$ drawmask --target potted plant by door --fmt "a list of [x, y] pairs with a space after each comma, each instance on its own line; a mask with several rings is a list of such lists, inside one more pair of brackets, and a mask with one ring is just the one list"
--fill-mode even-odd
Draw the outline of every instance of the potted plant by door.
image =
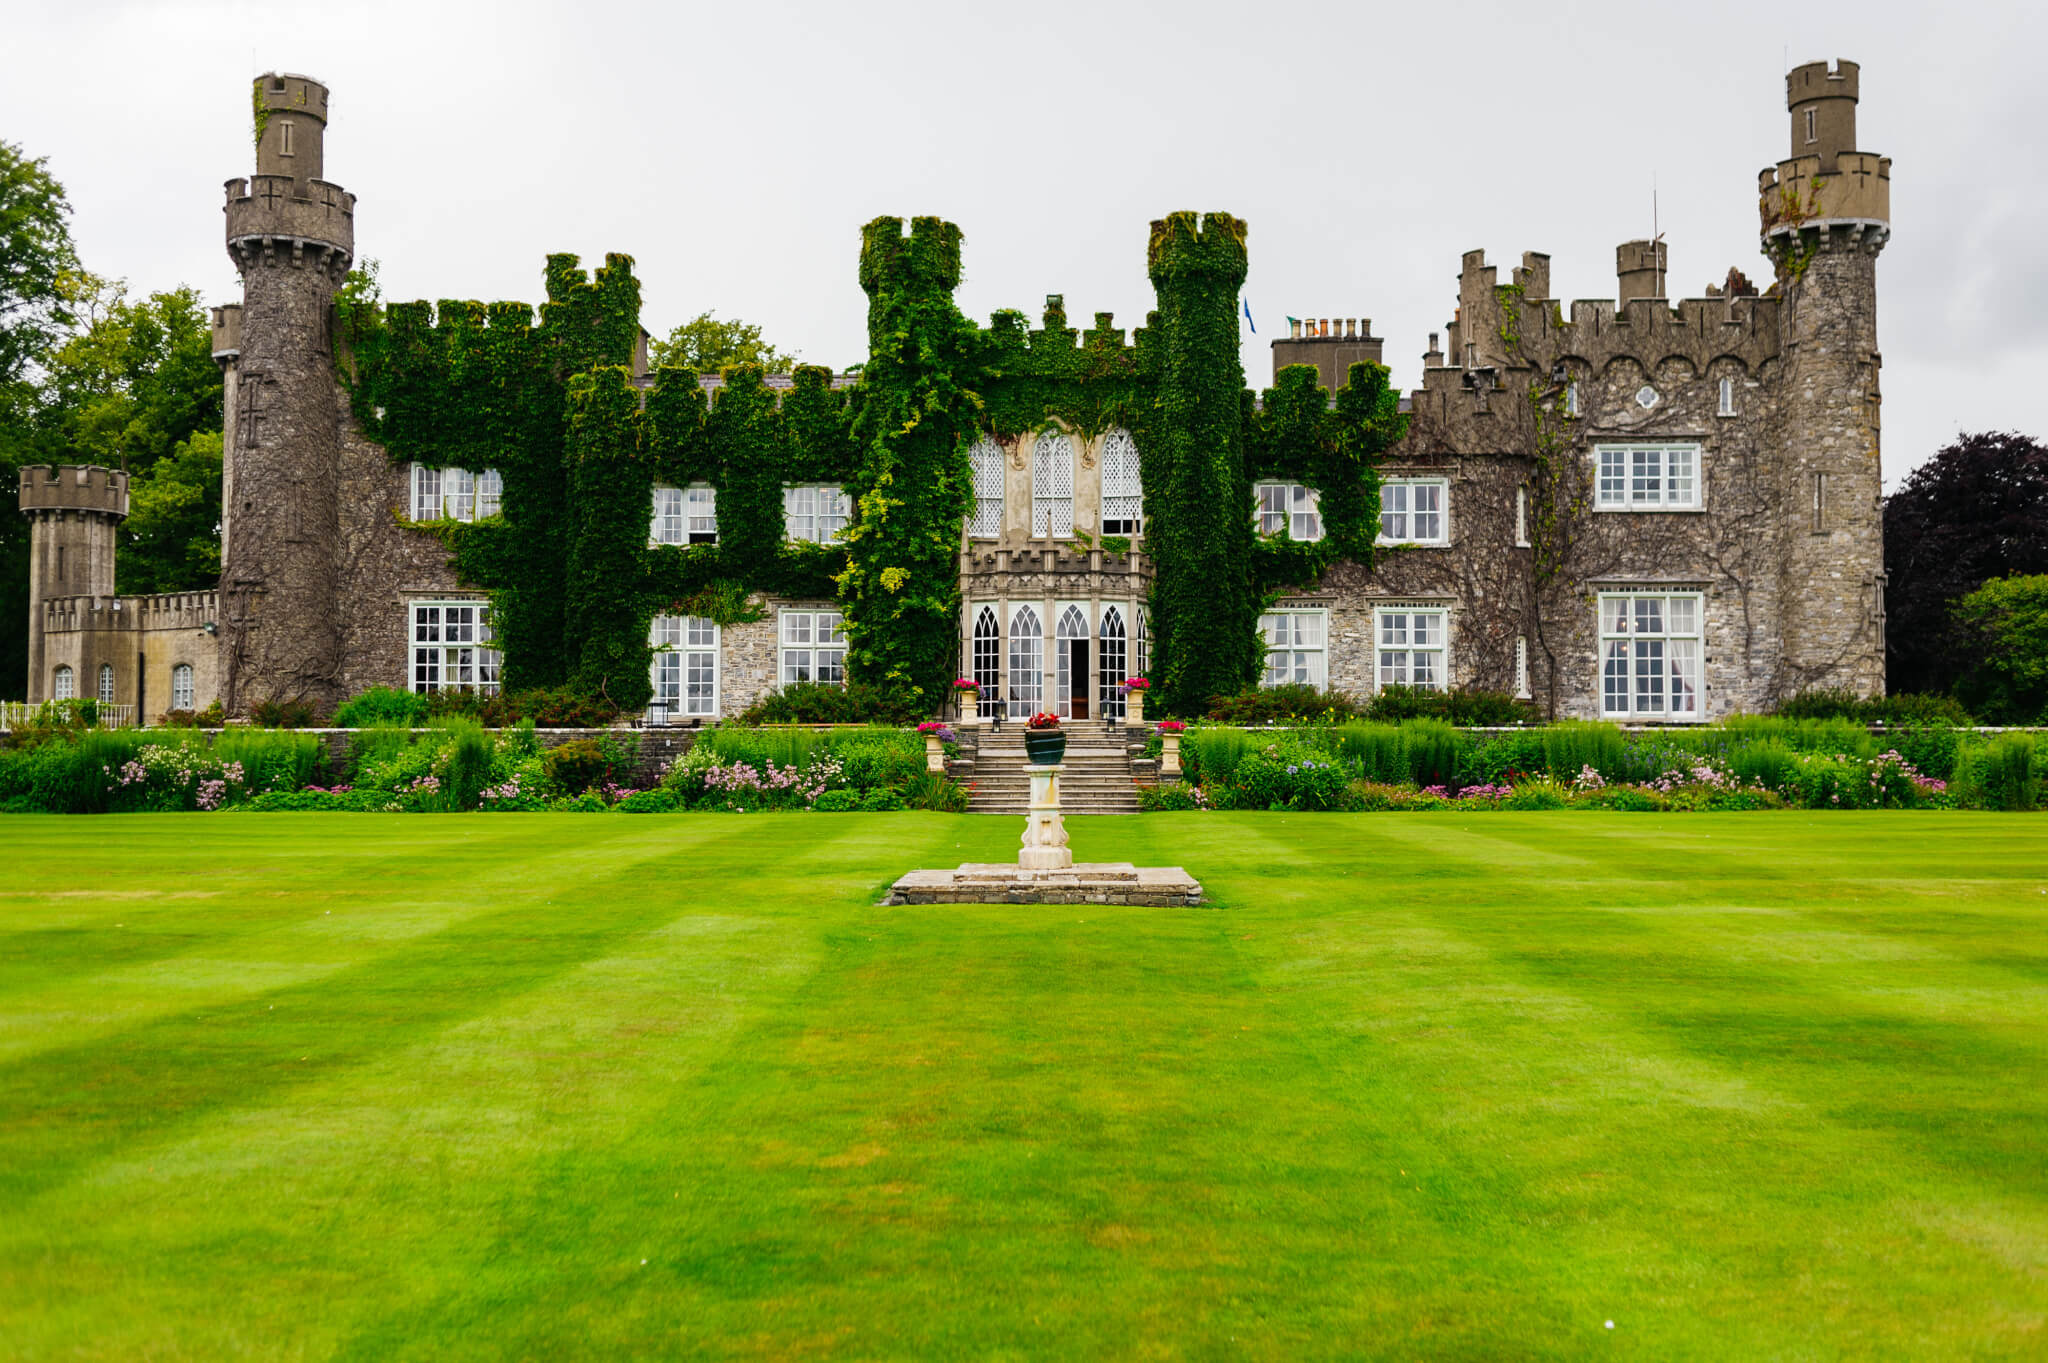
[[1166, 720], [1159, 723], [1158, 728], [1162, 738], [1161, 774], [1178, 774], [1182, 771], [1179, 751], [1182, 734], [1186, 726], [1182, 721]]
[[1058, 716], [1049, 712], [1037, 712], [1030, 718], [1024, 737], [1028, 760], [1031, 764], [1044, 766], [1057, 765], [1061, 762], [1066, 744], [1066, 734], [1060, 729]]
[[957, 741], [954, 731], [941, 721], [927, 721], [918, 725], [918, 732], [924, 736], [926, 744], [927, 771], [944, 772], [946, 754], [944, 745], [950, 745]]
[[1133, 725], [1143, 723], [1144, 698], [1149, 688], [1149, 680], [1141, 676], [1127, 678], [1121, 685], [1126, 699], [1126, 722]]
[[963, 723], [977, 721], [979, 717], [978, 701], [980, 688], [979, 683], [972, 679], [962, 677], [955, 680], [951, 686], [956, 698], [960, 718]]

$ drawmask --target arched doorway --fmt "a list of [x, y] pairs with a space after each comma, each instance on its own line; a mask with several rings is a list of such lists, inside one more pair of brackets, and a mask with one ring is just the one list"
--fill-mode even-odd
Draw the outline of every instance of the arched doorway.
[[1125, 715], [1125, 698], [1121, 685], [1127, 674], [1127, 636], [1122, 609], [1113, 605], [1104, 607], [1099, 632], [1097, 668], [1099, 681], [1099, 710], [1101, 717], [1122, 719]]
[[1056, 711], [1065, 718], [1086, 719], [1090, 715], [1089, 660], [1091, 632], [1086, 615], [1079, 605], [1067, 605], [1061, 613], [1056, 632]]
[[970, 678], [979, 685], [977, 709], [980, 718], [994, 717], [1002, 700], [1000, 693], [1001, 627], [993, 607], [984, 605], [978, 612], [974, 627]]

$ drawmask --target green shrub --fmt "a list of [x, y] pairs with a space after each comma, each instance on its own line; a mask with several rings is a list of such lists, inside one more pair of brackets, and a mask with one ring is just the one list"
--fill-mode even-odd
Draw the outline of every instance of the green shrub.
[[1550, 810], [1566, 808], [1571, 802], [1570, 788], [1550, 778], [1540, 778], [1515, 786], [1511, 794], [1501, 802], [1501, 808], [1512, 810]]
[[255, 812], [383, 812], [396, 808], [389, 792], [372, 789], [271, 791], [257, 794], [239, 808]]
[[1944, 724], [1966, 728], [1975, 722], [1967, 708], [1954, 697], [1946, 695], [1905, 694], [1865, 698], [1846, 688], [1808, 690], [1782, 701], [1773, 712], [1779, 719], [1845, 719], [1861, 724], [1880, 722], [1890, 725], [1921, 725]]
[[1660, 794], [1635, 785], [1612, 785], [1578, 793], [1572, 799], [1574, 807], [1631, 812], [1655, 812], [1668, 808], [1668, 800]]
[[1985, 751], [1983, 788], [1986, 799], [1994, 808], [2005, 810], [2033, 810], [2036, 804], [2035, 738], [2029, 733], [2003, 733], [1992, 740]]
[[1223, 727], [1190, 728], [1183, 734], [1180, 746], [1184, 773], [1190, 782], [1218, 790], [1230, 784], [1238, 763], [1258, 746], [1253, 737], [1240, 729]]
[[548, 780], [556, 788], [573, 797], [589, 791], [591, 787], [605, 783], [611, 776], [612, 764], [603, 747], [592, 739], [579, 739], [563, 743], [544, 753], [543, 764]]
[[1144, 812], [1180, 812], [1209, 808], [1200, 788], [1181, 783], [1161, 783], [1154, 785], [1142, 785], [1137, 788], [1140, 809]]
[[1466, 734], [1456, 781], [1460, 785], [1517, 784], [1545, 770], [1544, 730], [1532, 728]]
[[491, 783], [496, 747], [489, 735], [473, 720], [449, 718], [440, 721], [438, 727], [448, 731], [447, 758], [442, 778], [444, 794], [450, 807], [459, 810], [471, 810], [478, 807], [482, 790]]
[[892, 689], [865, 683], [834, 684], [798, 682], [768, 693], [735, 717], [733, 722], [740, 725], [788, 724], [858, 724], [900, 727], [914, 724], [927, 717], [931, 706]]
[[1409, 759], [1409, 777], [1419, 786], [1450, 786], [1456, 782], [1464, 743], [1462, 736], [1450, 723], [1440, 720], [1420, 719], [1405, 722], [1402, 726]]
[[824, 736], [826, 749], [839, 764], [841, 781], [857, 789], [885, 788], [898, 790], [926, 771], [924, 738], [914, 731], [881, 727], [869, 727], [855, 730], [839, 730]]
[[1876, 801], [1865, 762], [1856, 758], [1808, 752], [1795, 755], [1796, 769], [1791, 786], [1800, 805], [1812, 809], [1851, 809], [1872, 807]]
[[273, 699], [258, 702], [251, 707], [249, 717], [251, 724], [259, 728], [276, 729], [291, 729], [321, 726], [326, 717], [323, 711], [312, 702], [301, 699]]
[[1545, 728], [1542, 732], [1544, 768], [1553, 779], [1568, 783], [1577, 779], [1586, 768], [1591, 768], [1607, 781], [1616, 782], [1624, 778], [1626, 771], [1626, 745], [1622, 731], [1612, 723], [1592, 721], [1565, 721]]
[[822, 812], [854, 812], [861, 808], [861, 793], [848, 789], [826, 791], [814, 803], [812, 808]]
[[1338, 726], [1328, 733], [1331, 750], [1347, 768], [1371, 783], [1397, 783], [1408, 779], [1411, 767], [1408, 755], [1408, 740], [1404, 731], [1397, 725], [1353, 722]]
[[970, 798], [966, 789], [941, 773], [925, 771], [919, 773], [906, 783], [901, 793], [905, 804], [910, 808], [949, 813], [967, 813]]
[[1344, 809], [1351, 805], [1348, 776], [1331, 756], [1297, 743], [1280, 744], [1274, 743], [1244, 756], [1236, 765], [1229, 787], [1230, 806], [1241, 809], [1290, 809], [1324, 811]]
[[565, 687], [552, 690], [534, 689], [487, 696], [474, 692], [446, 691], [433, 693], [429, 701], [429, 717], [450, 715], [472, 717], [487, 728], [508, 728], [528, 719], [542, 728], [607, 728], [619, 721], [621, 709], [608, 698]]
[[334, 714], [333, 727], [355, 729], [379, 726], [419, 727], [427, 721], [429, 708], [429, 695], [380, 686], [370, 688], [344, 701]]
[[705, 732], [696, 739], [696, 746], [714, 755], [723, 763], [746, 762], [764, 771], [770, 762], [779, 767], [803, 767], [814, 752], [827, 747], [824, 735], [805, 729], [768, 729], [721, 725]]
[[1421, 688], [1390, 684], [1381, 688], [1364, 708], [1368, 718], [1381, 722], [1397, 722], [1410, 719], [1439, 719], [1458, 726], [1473, 727], [1502, 726], [1535, 721], [1541, 717], [1533, 704], [1505, 693], [1480, 690]]
[[895, 791], [884, 787], [877, 787], [865, 791], [860, 798], [859, 809], [864, 812], [887, 812], [904, 810], [906, 806], [903, 797]]
[[658, 787], [653, 789], [633, 792], [617, 802], [614, 808], [620, 812], [629, 813], [672, 813], [679, 807], [673, 792]]
[[1232, 695], [1211, 696], [1206, 716], [1210, 721], [1238, 725], [1265, 724], [1286, 721], [1320, 723], [1335, 723], [1355, 717], [1359, 706], [1347, 693], [1334, 689], [1322, 689], [1306, 684], [1287, 684], [1278, 686], [1250, 688]]
[[1781, 739], [1767, 738], [1731, 747], [1727, 761], [1732, 775], [1744, 784], [1782, 793], [1795, 788], [1799, 765], [1797, 755]]

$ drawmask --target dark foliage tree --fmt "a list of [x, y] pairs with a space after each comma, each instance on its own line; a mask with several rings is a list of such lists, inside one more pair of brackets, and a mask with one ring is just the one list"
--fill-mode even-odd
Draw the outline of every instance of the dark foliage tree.
[[1987, 432], [1961, 436], [1910, 475], [1902, 489], [1885, 500], [1884, 523], [1887, 588], [1888, 690], [1920, 692], [1947, 691], [1971, 668], [1978, 647], [1975, 636], [1955, 619], [1954, 603], [1992, 578], [2048, 572], [2048, 447], [2016, 432]]
[[1980, 719], [1996, 724], [2034, 724], [2048, 717], [2048, 574], [1994, 578], [1960, 600], [1955, 607], [1956, 622], [1972, 640], [1972, 663], [1957, 685], [1959, 694]]

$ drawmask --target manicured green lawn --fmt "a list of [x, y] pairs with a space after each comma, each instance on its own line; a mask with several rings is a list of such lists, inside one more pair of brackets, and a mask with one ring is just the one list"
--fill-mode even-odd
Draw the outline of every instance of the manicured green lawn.
[[2048, 817], [1953, 814], [1597, 815], [1186, 815], [1073, 821], [1081, 857], [1185, 865], [1207, 883], [1215, 909], [877, 908], [881, 887], [905, 868], [1011, 856], [1021, 820], [938, 816], [158, 816], [0, 820], [0, 1355], [10, 1359], [1119, 1358], [1988, 1358], [2048, 1356]]

